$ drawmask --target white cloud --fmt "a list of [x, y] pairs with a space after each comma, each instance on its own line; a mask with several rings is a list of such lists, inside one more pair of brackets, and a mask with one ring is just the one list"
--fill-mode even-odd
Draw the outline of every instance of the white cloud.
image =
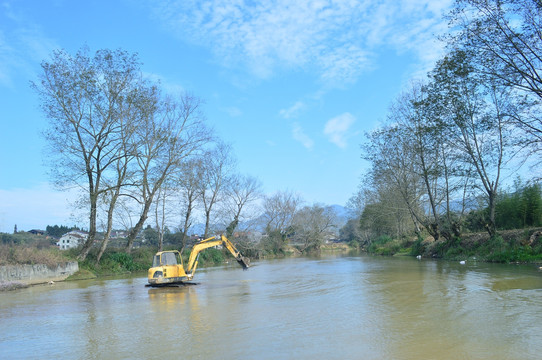
[[262, 78], [271, 77], [275, 70], [300, 68], [316, 72], [325, 83], [335, 83], [354, 82], [363, 72], [375, 67], [376, 53], [379, 47], [388, 47], [399, 52], [410, 51], [418, 56], [419, 62], [425, 62], [435, 47], [434, 35], [446, 29], [446, 23], [441, 16], [450, 6], [452, 0], [447, 0], [436, 2], [432, 0], [334, 1], [311, 0], [307, 1], [287, 0], [248, 2], [241, 0], [170, 0], [152, 4], [155, 17], [183, 39], [209, 48], [224, 66], [242, 68], [247, 66], [253, 74]]
[[293, 123], [293, 125], [292, 134], [294, 139], [299, 142], [306, 148], [310, 150], [313, 147], [314, 143], [312, 139], [307, 135], [304, 132], [299, 123], [295, 122], [297, 123]]
[[350, 128], [355, 121], [355, 117], [349, 113], [345, 113], [340, 115], [329, 120], [326, 124], [324, 128], [324, 134], [328, 137], [329, 141], [341, 148], [346, 148], [347, 144], [347, 138], [351, 135], [349, 132]]
[[285, 109], [281, 109], [279, 113], [282, 118], [288, 119], [297, 117], [300, 112], [305, 108], [305, 104], [301, 101], [297, 101], [296, 103], [289, 108]]

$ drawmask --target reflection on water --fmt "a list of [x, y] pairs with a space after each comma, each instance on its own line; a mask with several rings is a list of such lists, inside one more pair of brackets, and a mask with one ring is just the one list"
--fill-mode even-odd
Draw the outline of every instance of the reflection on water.
[[464, 266], [448, 262], [372, 257], [327, 257], [316, 259], [292, 259], [258, 262], [246, 272], [234, 267], [202, 269], [197, 273], [199, 285], [164, 288], [145, 288], [146, 277], [57, 283], [53, 286], [38, 286], [0, 294], [0, 353], [3, 358], [116, 359], [155, 359], [184, 357], [199, 359], [301, 359], [320, 358], [343, 359], [539, 359], [542, 348], [539, 335], [542, 331], [542, 274], [535, 267], [471, 263]]

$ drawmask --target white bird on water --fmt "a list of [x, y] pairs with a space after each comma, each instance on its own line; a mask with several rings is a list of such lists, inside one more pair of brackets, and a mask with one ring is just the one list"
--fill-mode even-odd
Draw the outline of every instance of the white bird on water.
[[417, 255], [416, 259], [417, 258], [419, 260], [421, 260], [421, 255]]
[[465, 262], [467, 261], [464, 260], [460, 261], [461, 266], [462, 265], [465, 265], [467, 263]]

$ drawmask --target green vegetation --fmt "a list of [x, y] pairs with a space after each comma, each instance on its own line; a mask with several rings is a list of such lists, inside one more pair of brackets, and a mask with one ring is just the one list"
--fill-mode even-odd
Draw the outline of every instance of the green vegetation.
[[[13, 234], [0, 233], [0, 265], [43, 264], [54, 267], [61, 263], [76, 261], [80, 250], [78, 248], [67, 250], [59, 250], [54, 244], [57, 240], [41, 235], [36, 235], [24, 232]], [[68, 280], [88, 279], [97, 277], [130, 273], [146, 272], [151, 266], [153, 257], [157, 250], [154, 246], [136, 248], [129, 254], [122, 249], [110, 247], [104, 254], [98, 265], [96, 261], [99, 249], [94, 247], [84, 261], [79, 261], [79, 272], [69, 277]], [[199, 267], [223, 264], [230, 255], [221, 250], [215, 249], [207, 249], [200, 254]], [[2, 285], [8, 289], [16, 288], [21, 284], [17, 283], [10, 284], [6, 283]], [[183, 261], [188, 261], [190, 249], [185, 249], [183, 253]]]
[[[145, 272], [151, 267], [153, 257], [158, 249], [151, 247], [134, 248], [130, 254], [129, 254], [120, 249], [111, 248], [106, 251], [102, 257], [100, 263], [96, 266], [96, 259], [97, 251], [92, 250], [84, 261], [79, 263], [81, 269], [93, 274], [100, 276], [115, 275], [127, 273], [132, 273]], [[216, 265], [224, 263], [227, 256], [222, 250], [214, 249], [208, 249], [200, 253], [199, 262], [199, 267]], [[185, 265], [188, 260], [191, 249], [185, 249], [182, 255]], [[76, 248], [68, 251], [74, 260], [78, 253]]]
[[466, 235], [461, 238], [455, 238], [451, 241], [433, 241], [430, 236], [425, 239], [421, 237], [411, 240], [395, 240], [388, 236], [381, 236], [363, 249], [368, 253], [374, 255], [394, 255], [407, 254], [413, 256], [421, 256], [427, 258], [440, 258], [448, 260], [462, 260], [474, 258], [481, 261], [504, 263], [533, 263], [542, 262], [542, 228], [527, 230], [516, 230], [502, 231], [499, 235], [491, 237], [486, 233], [475, 233]]
[[[503, 262], [541, 260], [540, 245], [523, 233], [524, 229], [542, 227], [542, 199], [540, 178], [535, 175], [540, 165], [542, 120], [540, 114], [542, 95], [540, 91], [542, 62], [540, 54], [542, 22], [539, 2], [503, 0], [496, 1], [456, 0], [447, 18], [454, 35], [445, 36], [447, 50], [424, 79], [411, 83], [391, 104], [385, 121], [367, 135], [367, 140], [362, 146], [362, 157], [370, 163], [370, 168], [364, 175], [358, 192], [350, 199], [358, 214], [359, 229], [348, 230], [349, 238], [372, 254], [393, 254], [410, 248], [411, 254], [452, 259], [476, 256], [485, 260]], [[502, 182], [511, 174], [509, 164], [524, 164], [532, 169], [532, 176], [524, 183], [517, 180], [512, 191]], [[509, 238], [506, 231], [520, 229]]]

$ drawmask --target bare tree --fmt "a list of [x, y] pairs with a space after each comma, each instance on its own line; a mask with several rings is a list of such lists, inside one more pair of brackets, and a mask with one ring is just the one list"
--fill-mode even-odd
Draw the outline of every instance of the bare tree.
[[[419, 219], [436, 241], [443, 235], [448, 240], [460, 235], [461, 218], [453, 217], [450, 201], [458, 195], [458, 185], [470, 181], [469, 172], [462, 171], [461, 175], [454, 166], [457, 162], [458, 152], [453, 144], [448, 140], [447, 127], [442, 121], [441, 106], [435, 106], [435, 99], [429, 96], [426, 84], [416, 82], [400, 95], [390, 109], [388, 120], [396, 124], [399, 136], [397, 140], [405, 143], [405, 146], [411, 149], [408, 153], [413, 164], [411, 168], [422, 180], [424, 192], [422, 199], [424, 203], [423, 208], [427, 209], [424, 217]], [[458, 182], [460, 175], [465, 179]], [[459, 214], [465, 212], [463, 207]]]
[[225, 191], [227, 188], [229, 179], [233, 169], [234, 163], [231, 153], [231, 147], [223, 142], [218, 142], [215, 147], [210, 150], [204, 155], [202, 165], [203, 172], [202, 177], [202, 181], [200, 184], [200, 196], [203, 206], [205, 218], [205, 224], [204, 237], [207, 238], [210, 234], [211, 217], [216, 204], [223, 200]]
[[520, 144], [528, 149], [528, 155], [537, 154], [536, 166], [540, 163], [540, 153], [542, 149], [542, 118], [540, 110], [542, 99], [542, 6], [540, 1], [494, 0], [456, 0], [454, 9], [449, 16], [450, 22], [458, 31], [448, 38], [449, 45], [477, 55], [477, 70], [483, 76], [510, 88], [508, 99], [515, 98], [516, 103], [522, 105], [521, 111], [515, 111], [507, 114], [526, 133]]
[[[424, 218], [422, 200], [424, 193], [423, 180], [415, 167], [413, 150], [408, 141], [404, 141], [404, 133], [398, 124], [392, 124], [376, 130], [369, 134], [369, 143], [364, 146], [364, 158], [371, 162], [372, 167], [369, 174], [369, 181], [373, 189], [372, 196], [372, 209], [377, 204], [388, 204], [390, 208], [379, 207], [394, 216], [402, 218], [406, 209], [418, 234], [420, 233]], [[388, 200], [394, 200], [390, 202], [383, 200], [391, 194]], [[376, 197], [381, 200], [375, 201]], [[364, 212], [366, 212], [367, 203]]]
[[226, 194], [226, 210], [228, 219], [232, 219], [226, 229], [226, 236], [231, 237], [243, 218], [244, 210], [256, 201], [261, 198], [262, 194], [261, 189], [261, 183], [256, 177], [239, 175], [231, 178]]
[[354, 213], [356, 217], [358, 217], [362, 214], [365, 203], [364, 190], [362, 185], [360, 184], [357, 189], [355, 193], [352, 194], [352, 195], [347, 202], [346, 207]]
[[177, 181], [180, 192], [180, 204], [183, 221], [181, 225], [181, 249], [185, 246], [186, 237], [193, 222], [193, 213], [197, 205], [201, 195], [200, 191], [203, 171], [202, 162], [202, 158], [195, 158], [183, 163], [180, 175]]
[[134, 112], [126, 113], [134, 99], [133, 93], [140, 87], [140, 77], [139, 62], [136, 55], [120, 50], [98, 50], [92, 58], [86, 49], [82, 49], [73, 56], [62, 50], [54, 51], [50, 62], [44, 61], [41, 65], [43, 70], [38, 83], [31, 84], [40, 96], [42, 108], [51, 124], [45, 134], [51, 153], [56, 160], [51, 162], [51, 172], [60, 187], [75, 185], [85, 189], [88, 197], [89, 211], [89, 234], [78, 258], [85, 259], [95, 239], [98, 200], [100, 196], [112, 190], [116, 185], [114, 181], [108, 184], [105, 180], [109, 171], [115, 173], [114, 167], [125, 154], [120, 150], [123, 145], [123, 126], [133, 119]]
[[335, 226], [336, 222], [336, 217], [332, 208], [316, 204], [310, 206], [306, 206], [296, 212], [293, 222], [293, 227], [295, 230], [294, 240], [298, 244], [300, 252], [305, 252], [308, 250], [319, 250], [322, 244], [325, 242], [326, 236]]
[[480, 78], [473, 67], [469, 54], [462, 51], [457, 51], [451, 53], [439, 62], [432, 74], [432, 90], [433, 102], [439, 104], [439, 112], [447, 130], [446, 134], [450, 137], [449, 141], [463, 154], [463, 162], [474, 169], [480, 186], [485, 193], [489, 210], [489, 215], [486, 225], [488, 233], [492, 236], [496, 234], [495, 213], [495, 207], [501, 179], [501, 173], [505, 164], [513, 157], [514, 152], [510, 151], [513, 141], [513, 133], [510, 126], [510, 105], [508, 95], [510, 89], [493, 82], [489, 79]]
[[122, 194], [122, 189], [127, 185], [126, 180], [130, 178], [129, 164], [133, 159], [133, 151], [127, 148], [128, 143], [127, 140], [131, 137], [130, 132], [134, 130], [131, 128], [125, 131], [125, 136], [123, 136], [123, 145], [119, 150], [125, 155], [120, 157], [115, 164], [116, 172], [116, 182], [108, 186], [110, 190], [103, 193], [104, 203], [108, 204], [106, 229], [96, 260], [96, 264], [98, 265], [108, 245], [114, 221], [114, 215], [116, 208], [117, 202]]
[[165, 232], [168, 228], [167, 223], [173, 213], [171, 206], [173, 202], [172, 198], [174, 197], [176, 190], [175, 182], [167, 178], [162, 184], [155, 197], [154, 204], [154, 215], [155, 225], [158, 236], [158, 247], [159, 251], [163, 250]]
[[280, 191], [270, 196], [265, 196], [263, 202], [263, 208], [262, 221], [263, 219], [267, 238], [267, 246], [268, 250], [276, 252], [282, 252], [289, 235], [293, 234], [293, 223], [295, 215], [302, 203], [302, 199], [295, 193], [284, 191]]
[[204, 120], [200, 110], [200, 100], [192, 95], [186, 94], [181, 96], [176, 100], [169, 97], [162, 98], [158, 90], [154, 88], [154, 100], [145, 106], [146, 115], [136, 131], [136, 145], [137, 149], [136, 158], [138, 164], [136, 174], [138, 181], [137, 189], [132, 195], [137, 200], [141, 207], [139, 219], [128, 235], [126, 250], [129, 254], [137, 235], [141, 230], [148, 217], [148, 213], [155, 196], [168, 178], [177, 176], [183, 162], [190, 156], [201, 150], [210, 139], [210, 133], [204, 124]]

